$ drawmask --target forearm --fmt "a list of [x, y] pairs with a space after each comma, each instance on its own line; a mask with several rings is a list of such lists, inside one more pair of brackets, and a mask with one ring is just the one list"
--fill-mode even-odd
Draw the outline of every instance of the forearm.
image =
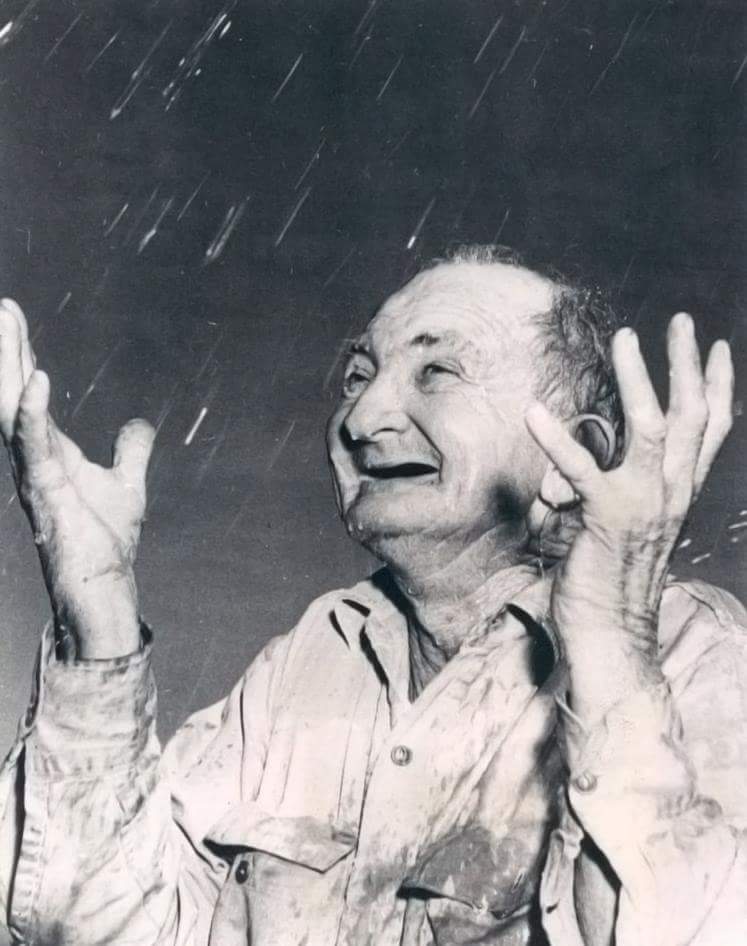
[[551, 610], [568, 670], [568, 701], [574, 712], [587, 727], [593, 727], [615, 706], [639, 693], [653, 690], [665, 681], [659, 664], [657, 627], [664, 577], [649, 544], [642, 541], [624, 558], [597, 545], [582, 571], [570, 572], [561, 562], [553, 591]]
[[[716, 801], [699, 796], [696, 775], [680, 739], [680, 724], [665, 683], [651, 691], [638, 693], [610, 710], [601, 722], [589, 731], [565, 710], [565, 741], [570, 772], [568, 798], [573, 814], [604, 855], [620, 885], [615, 932], [616, 946], [641, 946], [648, 943], [703, 946], [747, 938], [747, 915], [735, 877], [743, 864], [738, 835], [725, 821]], [[707, 929], [729, 930], [730, 939], [713, 939]], [[589, 892], [576, 890], [577, 901]]]

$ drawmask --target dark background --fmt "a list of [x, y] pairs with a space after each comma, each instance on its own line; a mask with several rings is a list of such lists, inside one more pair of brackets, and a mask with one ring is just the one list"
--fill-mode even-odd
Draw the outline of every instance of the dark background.
[[[684, 307], [698, 316], [703, 343], [729, 336], [744, 366], [744, 153], [745, 21], [740, 2], [638, 0], [515, 2], [281, 0], [227, 5], [216, 0], [131, 0], [119, 3], [5, 0], [0, 14], [1, 244], [2, 289], [26, 308], [40, 363], [52, 374], [57, 418], [95, 459], [104, 460], [117, 426], [136, 414], [160, 424], [138, 575], [144, 613], [156, 630], [163, 735], [193, 710], [223, 695], [267, 637], [287, 629], [314, 595], [365, 574], [370, 560], [348, 541], [336, 518], [323, 449], [323, 423], [335, 397], [340, 343], [363, 325], [379, 302], [421, 263], [456, 242], [496, 240], [609, 289], [640, 330], [652, 365], [662, 378], [663, 330], [668, 315]], [[28, 530], [5, 472], [0, 495], [0, 596], [2, 610], [0, 742], [7, 745], [26, 699], [33, 656], [48, 609]], [[697, 575], [742, 593], [747, 496], [741, 415], [675, 564], [677, 574]], [[189, 432], [203, 408], [208, 411], [190, 440]]]

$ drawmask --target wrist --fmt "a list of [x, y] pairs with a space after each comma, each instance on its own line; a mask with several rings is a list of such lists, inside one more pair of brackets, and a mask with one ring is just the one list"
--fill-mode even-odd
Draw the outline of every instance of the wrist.
[[553, 603], [561, 611], [595, 612], [605, 624], [613, 626], [617, 623], [634, 628], [656, 624], [660, 598], [666, 577], [669, 557], [662, 555], [654, 539], [632, 545], [621, 540], [617, 543], [587, 540], [584, 544], [573, 548], [568, 557], [561, 562], [553, 588]]
[[130, 655], [140, 648], [140, 627], [137, 592], [133, 576], [101, 576], [76, 589], [67, 588], [53, 597], [58, 655], [62, 660], [85, 659], [108, 659]]
[[622, 562], [611, 563], [603, 558], [594, 567], [585, 569], [580, 580], [577, 574], [561, 569], [553, 585], [550, 608], [552, 616], [567, 653], [582, 657], [591, 648], [601, 648], [606, 652], [617, 654], [625, 661], [656, 661], [658, 645], [658, 614], [665, 571], [660, 576], [650, 569]]
[[594, 725], [615, 705], [645, 692], [651, 692], [662, 684], [664, 677], [656, 657], [638, 647], [600, 633], [596, 638], [589, 637], [581, 647], [565, 643], [564, 656], [568, 667], [569, 703], [574, 712], [588, 725]]

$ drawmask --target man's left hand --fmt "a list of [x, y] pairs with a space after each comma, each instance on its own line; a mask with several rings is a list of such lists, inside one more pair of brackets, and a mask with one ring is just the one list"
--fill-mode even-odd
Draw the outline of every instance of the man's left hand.
[[601, 471], [594, 458], [544, 406], [535, 404], [527, 414], [527, 425], [533, 437], [580, 497], [582, 527], [557, 571], [553, 587], [552, 614], [570, 667], [573, 708], [589, 723], [599, 719], [613, 704], [632, 691], [662, 679], [656, 658], [658, 610], [671, 554], [685, 519], [730, 428], [732, 415], [733, 371], [728, 343], [720, 340], [713, 345], [703, 374], [692, 319], [683, 312], [671, 319], [667, 340], [670, 374], [669, 406], [665, 415], [661, 409], [633, 330], [621, 329], [612, 340], [612, 357], [624, 412], [626, 432], [623, 460], [614, 470]]

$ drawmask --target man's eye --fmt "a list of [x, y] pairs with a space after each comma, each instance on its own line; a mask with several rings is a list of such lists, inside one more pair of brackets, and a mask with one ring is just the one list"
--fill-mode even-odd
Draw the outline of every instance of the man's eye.
[[350, 396], [361, 392], [369, 380], [363, 373], [356, 371], [352, 371], [343, 379], [343, 390], [344, 394]]
[[440, 363], [429, 363], [423, 368], [422, 373], [423, 380], [428, 381], [436, 380], [440, 377], [458, 377], [458, 372], [454, 367]]

